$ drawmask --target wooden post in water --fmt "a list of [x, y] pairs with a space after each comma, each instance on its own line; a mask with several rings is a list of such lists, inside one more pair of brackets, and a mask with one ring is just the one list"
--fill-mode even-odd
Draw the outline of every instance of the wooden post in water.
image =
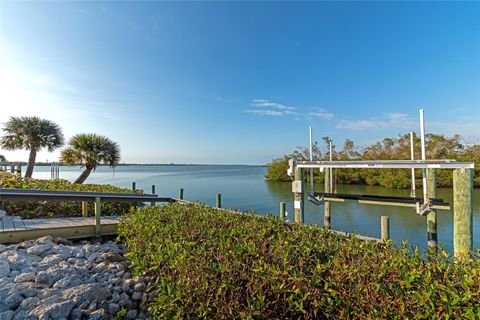
[[82, 215], [83, 217], [87, 217], [88, 215], [88, 202], [86, 201], [82, 201]]
[[286, 203], [284, 202], [280, 202], [279, 211], [279, 215], [281, 220], [284, 221], [285, 221], [286, 205]]
[[[436, 210], [431, 209], [427, 214], [427, 241], [428, 247], [436, 248], [438, 247], [437, 228], [437, 215]], [[434, 169], [427, 169], [426, 176], [427, 174], [427, 193], [430, 198], [436, 198], [436, 175]]]
[[95, 231], [96, 237], [100, 237], [101, 235], [101, 201], [100, 197], [96, 197], [95, 200]]
[[[151, 191], [152, 195], [155, 194], [155, 185], [152, 185], [151, 187], [152, 193]], [[152, 201], [151, 204], [151, 206], [155, 206], [156, 203]]]
[[381, 216], [381, 240], [385, 241], [389, 239], [390, 239], [389, 219], [389, 217], [387, 216]]
[[216, 195], [216, 206], [217, 208], [221, 208], [222, 207], [221, 204], [221, 195], [222, 194], [218, 193]]
[[132, 182], [132, 190], [135, 191], [136, 189], [136, 182]]
[[[324, 227], [328, 229], [330, 229], [331, 225], [330, 206], [330, 202], [325, 200], [324, 205]], [[331, 192], [330, 183], [330, 171], [329, 167], [324, 169], [325, 185], [325, 193], [329, 193]]]
[[179, 190], [179, 197], [177, 197], [181, 200], [183, 200], [184, 194], [184, 190], [185, 189], [181, 188]]
[[472, 212], [473, 208], [473, 169], [455, 169], [453, 173], [454, 213], [454, 254], [456, 258], [462, 255], [471, 253], [473, 245], [473, 216]]
[[304, 220], [304, 169], [302, 168], [295, 167], [294, 172], [294, 180], [292, 183], [292, 187], [294, 194], [294, 200], [295, 222], [298, 223], [302, 223]]

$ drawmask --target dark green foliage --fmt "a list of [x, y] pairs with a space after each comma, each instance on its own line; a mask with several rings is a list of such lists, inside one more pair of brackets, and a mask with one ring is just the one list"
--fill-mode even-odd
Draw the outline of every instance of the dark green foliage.
[[[124, 193], [144, 193], [140, 190], [133, 191], [131, 190], [110, 185], [88, 184], [73, 184], [65, 180], [49, 180], [29, 179], [23, 178], [0, 171], [0, 188], [38, 189], [45, 190], [82, 191]], [[81, 216], [81, 202], [74, 202], [24, 201], [0, 201], [0, 208], [6, 211], [10, 215], [20, 215], [24, 218], [32, 218], [44, 216]], [[118, 215], [128, 213], [135, 204], [131, 203], [109, 202], [102, 203], [102, 215]], [[89, 210], [91, 216], [93, 213], [93, 204], [89, 204]]]
[[418, 319], [444, 318], [457, 319], [478, 319], [480, 315], [480, 259], [467, 257], [462, 263], [453, 263], [446, 253], [430, 253], [429, 259], [405, 248], [398, 248], [373, 242], [366, 242], [333, 234], [316, 227], [297, 224], [286, 224], [272, 216], [264, 217], [215, 209], [200, 205], [183, 205], [174, 204], [161, 207], [148, 207], [123, 217], [119, 226], [119, 233], [124, 238], [129, 249], [128, 258], [135, 273], [152, 276], [155, 284], [150, 289], [156, 291], [156, 298], [147, 304], [154, 319], [352, 319]]
[[267, 180], [278, 181], [292, 181], [291, 177], [287, 175], [287, 170], [289, 166], [288, 163], [289, 158], [288, 156], [284, 156], [284, 157], [272, 160], [272, 162], [268, 164], [267, 171], [267, 173], [265, 177]]
[[[386, 138], [357, 152], [353, 140], [347, 139], [341, 151], [332, 150], [333, 160], [347, 161], [352, 160], [410, 160], [410, 145], [409, 134], [395, 138]], [[475, 162], [474, 186], [480, 186], [480, 145], [465, 145], [460, 143], [461, 137], [456, 135], [449, 139], [443, 135], [427, 134], [426, 139], [426, 145], [427, 159], [453, 159], [458, 161]], [[335, 179], [338, 184], [357, 184], [378, 185], [395, 188], [411, 188], [411, 170], [385, 169], [380, 170], [364, 169], [335, 169]], [[268, 166], [266, 178], [273, 181], [292, 181], [291, 177], [286, 175], [289, 159], [305, 160], [309, 158], [308, 149], [300, 147], [291, 154], [273, 160]], [[452, 170], [436, 170], [437, 183], [438, 187], [449, 187], [453, 185], [453, 179]], [[314, 151], [314, 159], [328, 160], [328, 154], [322, 155], [316, 143]], [[415, 138], [415, 159], [421, 159], [420, 138]], [[318, 170], [314, 170], [315, 181], [322, 182], [324, 177]], [[416, 170], [417, 184], [421, 184], [421, 170]], [[329, 138], [325, 136], [324, 140], [328, 142]]]

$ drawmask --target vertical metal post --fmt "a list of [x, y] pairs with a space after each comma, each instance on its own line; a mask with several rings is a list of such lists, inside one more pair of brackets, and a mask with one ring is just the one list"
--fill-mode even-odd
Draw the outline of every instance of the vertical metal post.
[[179, 199], [182, 200], [183, 200], [184, 196], [184, 190], [185, 189], [181, 188], [179, 190]]
[[[312, 132], [312, 128], [310, 125], [309, 130], [309, 155], [310, 161], [313, 161], [313, 151]], [[310, 194], [313, 195], [314, 193], [314, 170], [312, 167], [310, 170]]]
[[294, 202], [295, 222], [298, 223], [302, 223], [304, 220], [304, 169], [302, 168], [295, 167], [294, 172], [294, 179], [293, 183], [294, 189]]
[[[156, 194], [155, 193], [155, 185], [152, 185], [151, 187], [152, 195]], [[156, 203], [155, 202], [151, 202], [151, 206], [155, 206]]]
[[221, 195], [222, 194], [218, 193], [216, 195], [216, 206], [217, 208], [221, 208], [222, 207], [221, 200]]
[[465, 254], [469, 254], [472, 250], [473, 244], [473, 216], [472, 212], [473, 208], [473, 169], [455, 169], [453, 173], [454, 205], [454, 252], [455, 258]]
[[[437, 231], [437, 215], [436, 210], [431, 209], [427, 214], [427, 243], [429, 247], [437, 248], [438, 244]], [[427, 169], [427, 183], [428, 189], [427, 191], [430, 198], [436, 197], [436, 177], [434, 169]]]
[[[422, 160], [426, 160], [425, 136], [424, 112], [424, 109], [420, 109], [420, 126], [421, 140], [421, 144]], [[428, 190], [427, 184], [426, 169], [422, 169], [422, 175], [423, 193], [424, 203], [426, 203], [429, 201]]]
[[[328, 192], [332, 192], [333, 184], [333, 168], [329, 168], [329, 179], [330, 191]], [[333, 159], [332, 148], [332, 141], [329, 141], [329, 157], [330, 163]]]
[[389, 217], [387, 216], [381, 216], [381, 240], [385, 241], [389, 239], [390, 239], [390, 234], [389, 221]]
[[284, 221], [285, 221], [286, 204], [285, 202], [280, 202], [279, 211], [279, 215], [281, 220]]
[[[411, 188], [411, 197], [415, 197], [416, 193], [416, 187], [415, 174], [415, 170], [413, 167], [411, 170], [412, 185]], [[411, 159], [412, 161], [415, 160], [414, 149], [414, 133], [412, 132], [410, 132], [410, 139], [411, 155]]]
[[100, 197], [96, 197], [95, 200], [95, 231], [96, 237], [100, 237], [101, 235], [101, 201]]

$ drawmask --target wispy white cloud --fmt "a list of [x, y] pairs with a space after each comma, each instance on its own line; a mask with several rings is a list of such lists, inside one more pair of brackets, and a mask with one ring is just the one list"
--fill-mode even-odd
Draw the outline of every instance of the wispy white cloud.
[[256, 99], [251, 102], [250, 107], [244, 112], [246, 112], [264, 116], [290, 116], [297, 120], [304, 119], [308, 119], [314, 117], [319, 118], [323, 120], [330, 120], [334, 118], [334, 114], [325, 109], [316, 107], [310, 108], [310, 112], [304, 112], [300, 110], [295, 106], [287, 105], [269, 100], [263, 99]]
[[254, 99], [250, 105], [252, 107], [244, 111], [246, 112], [264, 116], [273, 116], [277, 117], [282, 116], [291, 116], [300, 114], [296, 111], [296, 107], [286, 105], [268, 100], [262, 99]]
[[323, 120], [331, 120], [334, 118], [334, 114], [325, 109], [321, 108], [314, 108], [315, 110], [311, 112], [308, 113], [308, 116], [319, 118]]
[[425, 125], [427, 132], [441, 133], [451, 137], [455, 134], [460, 134], [467, 143], [480, 143], [480, 117], [475, 118], [469, 119], [454, 120], [450, 122], [436, 121], [427, 121]]
[[256, 110], [248, 109], [244, 112], [251, 113], [252, 113], [264, 116], [284, 116], [285, 114], [285, 113], [281, 111], [271, 110]]
[[269, 108], [281, 110], [288, 110], [292, 111], [296, 109], [295, 107], [289, 106], [279, 103], [274, 102], [267, 100], [260, 99], [256, 100], [253, 100], [252, 104], [251, 105], [255, 107], [265, 108]]
[[417, 123], [407, 115], [402, 113], [388, 113], [381, 117], [368, 119], [352, 120], [343, 119], [338, 121], [335, 126], [335, 128], [340, 129], [351, 130], [356, 131], [375, 130], [379, 130], [387, 128], [411, 129], [416, 127]]

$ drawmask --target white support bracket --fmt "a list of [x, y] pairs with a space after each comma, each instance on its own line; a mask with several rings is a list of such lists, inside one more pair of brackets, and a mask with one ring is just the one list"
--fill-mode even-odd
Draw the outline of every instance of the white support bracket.
[[416, 213], [422, 216], [428, 215], [427, 214], [430, 210], [431, 212], [431, 204], [430, 199], [422, 204], [418, 202], [416, 204]]

